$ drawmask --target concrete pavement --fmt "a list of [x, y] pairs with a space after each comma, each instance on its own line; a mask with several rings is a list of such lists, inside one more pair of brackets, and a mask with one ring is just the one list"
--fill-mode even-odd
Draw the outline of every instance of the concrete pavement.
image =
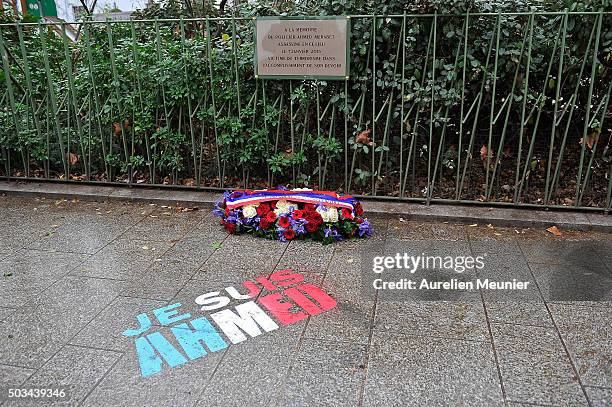
[[[283, 243], [244, 236], [227, 236], [207, 210], [187, 211], [154, 204], [58, 200], [22, 197], [0, 197], [0, 388], [1, 405], [166, 406], [249, 405], [302, 406], [552, 406], [609, 406], [612, 402], [612, 291], [612, 235], [595, 232], [565, 232], [561, 239], [540, 230], [401, 221], [397, 218], [373, 218], [373, 239], [324, 246], [310, 242]], [[338, 302], [333, 308], [286, 325], [274, 314], [277, 329], [260, 328], [261, 333], [237, 344], [217, 328], [226, 346], [200, 357], [186, 357], [178, 340], [184, 321], [192, 335], [193, 319], [206, 315], [194, 300], [203, 294], [252, 281], [288, 267], [300, 272], [308, 283], [320, 288]], [[409, 299], [396, 292], [371, 290], [371, 257], [406, 252], [459, 256], [487, 254], [483, 276], [529, 280], [531, 288], [514, 297], [487, 290], [464, 291], [452, 298]], [[154, 357], [163, 364], [160, 372], [144, 377], [134, 337], [122, 333], [138, 326], [137, 316], [143, 314], [152, 321], [150, 343], [157, 352], [168, 339], [167, 355]], [[44, 388], [65, 388], [67, 398], [7, 398], [8, 388]], [[172, 368], [165, 362], [179, 356], [185, 361]], [[570, 292], [559, 286], [581, 288]], [[176, 313], [169, 305], [181, 303]], [[178, 323], [171, 319], [191, 315]], [[231, 306], [245, 301], [232, 299]]]

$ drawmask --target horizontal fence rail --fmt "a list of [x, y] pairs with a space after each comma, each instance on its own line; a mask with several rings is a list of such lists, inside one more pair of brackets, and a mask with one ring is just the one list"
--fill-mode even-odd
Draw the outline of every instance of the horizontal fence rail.
[[280, 185], [336, 190], [367, 196], [429, 202], [483, 202], [502, 205], [581, 208], [608, 212], [611, 207], [612, 177], [612, 105], [612, 12], [467, 13], [458, 15], [424, 14], [350, 16], [352, 31], [350, 52], [351, 78], [341, 81], [256, 79], [253, 70], [254, 20], [242, 17], [59, 23], [0, 23], [0, 177], [6, 179], [37, 179], [141, 185], [170, 185], [200, 188], [262, 188]]

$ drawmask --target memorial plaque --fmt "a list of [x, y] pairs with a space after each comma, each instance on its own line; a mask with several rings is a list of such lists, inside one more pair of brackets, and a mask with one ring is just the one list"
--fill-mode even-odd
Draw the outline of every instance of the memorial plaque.
[[349, 38], [349, 17], [297, 18], [259, 17], [256, 20], [256, 37], [255, 70], [256, 77], [274, 79], [301, 79], [305, 78], [322, 79], [348, 79], [349, 73], [349, 60], [347, 55]]

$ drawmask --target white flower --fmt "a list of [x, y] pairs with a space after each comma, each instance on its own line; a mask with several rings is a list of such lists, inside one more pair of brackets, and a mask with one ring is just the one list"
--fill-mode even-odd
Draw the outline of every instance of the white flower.
[[252, 218], [256, 216], [257, 216], [257, 212], [256, 207], [255, 205], [245, 205], [244, 207], [243, 205], [242, 211], [244, 218]]
[[337, 222], [338, 220], [338, 211], [336, 208], [332, 207], [319, 206], [316, 210], [321, 216], [322, 217], [324, 222]]
[[278, 217], [289, 213], [298, 208], [297, 204], [291, 203], [285, 200], [279, 200], [276, 204], [276, 208], [274, 211]]

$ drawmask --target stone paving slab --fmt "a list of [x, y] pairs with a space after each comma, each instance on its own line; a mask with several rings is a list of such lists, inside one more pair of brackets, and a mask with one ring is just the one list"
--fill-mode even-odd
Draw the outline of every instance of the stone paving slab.
[[282, 406], [311, 406], [316, 405], [353, 406], [359, 404], [360, 390], [365, 378], [365, 369], [367, 346], [362, 344], [341, 342], [333, 342], [308, 338], [304, 340], [289, 372], [282, 389], [282, 394], [277, 405]]
[[523, 401], [538, 404], [572, 406], [584, 406], [588, 405], [578, 377], [574, 371], [572, 365], [565, 355], [564, 349], [558, 334], [553, 328], [543, 327], [532, 327], [504, 324], [493, 324], [492, 329], [496, 351], [498, 356], [502, 380], [508, 400]]
[[43, 388], [52, 383], [57, 386], [61, 386], [66, 391], [66, 397], [48, 402], [33, 399], [25, 400], [12, 400], [4, 404], [8, 406], [37, 406], [41, 405], [56, 406], [68, 406], [80, 404], [91, 390], [95, 387], [105, 374], [117, 361], [121, 354], [109, 351], [69, 345], [64, 347], [21, 385], [23, 387], [33, 387]]
[[571, 357], [585, 385], [599, 386], [612, 388], [612, 308], [604, 307], [586, 307], [573, 304], [550, 304], [551, 312]]
[[364, 391], [364, 406], [404, 406], [408, 405], [449, 406], [459, 405], [482, 406], [502, 406], [504, 403], [493, 352], [490, 343], [463, 341], [424, 337], [416, 337], [380, 332], [373, 337], [368, 366], [368, 377]]
[[[228, 236], [207, 210], [182, 212], [163, 203], [95, 202], [60, 199], [61, 188], [56, 188], [56, 199], [0, 197], [3, 232], [0, 236], [0, 391], [10, 386], [66, 386], [72, 394], [70, 400], [53, 400], [50, 405], [117, 406], [196, 406], [219, 405], [328, 406], [535, 406], [608, 406], [612, 399], [612, 298], [606, 288], [612, 287], [611, 270], [612, 236], [596, 232], [566, 232], [560, 240], [541, 230], [436, 222], [427, 223], [405, 218], [373, 218], [374, 238], [325, 246], [309, 242], [284, 243], [243, 236]], [[183, 349], [175, 336], [179, 332], [201, 335], [206, 331], [184, 327], [171, 329], [154, 316], [153, 311], [180, 302], [180, 314], [189, 313], [192, 320], [207, 315], [195, 301], [198, 296], [232, 286], [245, 293], [244, 283], [288, 267], [301, 271], [308, 282], [328, 293], [338, 302], [333, 309], [286, 326], [276, 319], [279, 328], [235, 344], [222, 334], [228, 347], [202, 356], [148, 377], [142, 376], [134, 337], [123, 337], [124, 330], [138, 328], [137, 314], [151, 316], [151, 332], [158, 332], [176, 349]], [[466, 291], [454, 301], [406, 301], [398, 293], [370, 290], [373, 257], [397, 253], [457, 256], [486, 254], [484, 270], [463, 272], [463, 278], [517, 278], [535, 284], [511, 298], [486, 290]], [[583, 302], [551, 295], [552, 282], [573, 287]], [[0, 394], [0, 405], [34, 405], [31, 400], [5, 402]], [[119, 189], [108, 193], [125, 197], [129, 190]], [[276, 291], [264, 288], [256, 300]], [[245, 301], [231, 300], [230, 309]], [[168, 193], [155, 193], [160, 201]], [[199, 192], [188, 198], [195, 202]], [[405, 277], [395, 271], [394, 278]]]

